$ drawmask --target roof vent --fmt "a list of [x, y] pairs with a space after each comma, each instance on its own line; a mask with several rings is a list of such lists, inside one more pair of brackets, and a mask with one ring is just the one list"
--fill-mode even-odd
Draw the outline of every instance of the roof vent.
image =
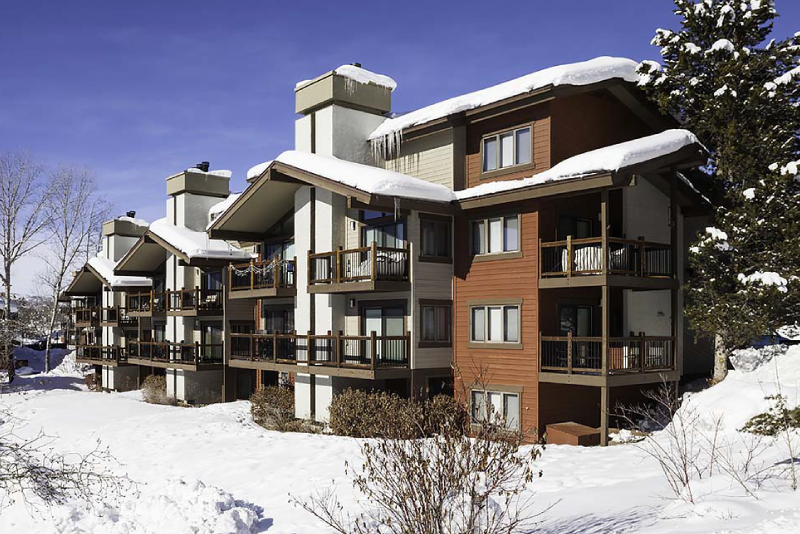
[[360, 68], [362, 67], [362, 64], [358, 62], [354, 62], [349, 65], [351, 65]]
[[136, 214], [136, 211], [131, 210], [126, 212], [126, 216], [130, 218], [135, 218]]
[[208, 161], [204, 161], [196, 165], [196, 168], [204, 172], [209, 172], [209, 167], [210, 163]]

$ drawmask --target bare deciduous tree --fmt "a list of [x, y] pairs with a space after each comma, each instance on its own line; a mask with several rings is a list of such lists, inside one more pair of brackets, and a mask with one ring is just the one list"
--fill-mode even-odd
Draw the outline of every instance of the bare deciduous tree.
[[50, 371], [52, 335], [55, 328], [58, 314], [58, 299], [69, 281], [68, 274], [89, 259], [84, 257], [84, 251], [88, 255], [98, 228], [109, 215], [111, 206], [97, 195], [97, 185], [94, 178], [88, 171], [61, 166], [52, 172], [45, 208], [49, 215], [45, 227], [50, 237], [47, 253], [41, 256], [47, 270], [39, 275], [52, 299], [45, 357], [45, 371]]
[[0, 281], [3, 283], [7, 308], [2, 327], [4, 331], [1, 361], [5, 360], [8, 367], [8, 381], [13, 380], [14, 374], [12, 353], [10, 324], [11, 308], [12, 268], [15, 263], [42, 243], [43, 230], [48, 220], [48, 215], [44, 207], [47, 197], [47, 190], [41, 180], [42, 168], [25, 153], [13, 152], [0, 152], [0, 257], [2, 257], [2, 271], [0, 271]]

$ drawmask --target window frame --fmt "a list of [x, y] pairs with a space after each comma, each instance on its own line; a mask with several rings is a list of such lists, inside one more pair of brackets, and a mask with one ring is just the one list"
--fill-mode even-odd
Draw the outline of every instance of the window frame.
[[[450, 300], [419, 299], [420, 331], [418, 346], [420, 348], [448, 348], [453, 346], [453, 302]], [[436, 309], [446, 308], [447, 317], [447, 341], [437, 340], [426, 340], [424, 337], [425, 333], [424, 316], [424, 309], [431, 307], [434, 309], [434, 331], [436, 331]]]
[[[522, 407], [522, 400], [523, 388], [518, 386], [507, 386], [489, 385], [481, 386], [478, 384], [474, 384], [470, 387], [469, 402], [469, 409], [470, 421], [472, 428], [481, 424], [481, 419], [476, 418], [474, 413], [475, 407], [474, 399], [476, 394], [483, 396], [484, 417], [486, 417], [489, 404], [488, 394], [496, 394], [501, 396], [503, 412], [506, 412], [506, 396], [512, 396], [516, 397], [517, 409], [518, 417], [515, 425], [511, 426], [506, 424], [505, 429], [512, 431], [520, 431], [522, 422], [521, 421], [523, 412]], [[508, 414], [502, 413], [503, 417], [506, 418]]]
[[[419, 214], [420, 248], [419, 261], [427, 262], [446, 263], [452, 263], [453, 259], [453, 221], [451, 217], [446, 217], [429, 214]], [[447, 241], [447, 256], [426, 255], [425, 250], [426, 241], [423, 227], [425, 223], [430, 223], [434, 224], [434, 240], [435, 238], [435, 225], [440, 224], [445, 224], [447, 233], [446, 235]]]
[[[474, 262], [519, 258], [523, 257], [522, 244], [522, 230], [523, 228], [521, 212], [511, 212], [495, 215], [489, 215], [479, 218], [474, 218], [469, 221], [469, 249], [471, 258]], [[506, 220], [516, 218], [517, 222], [517, 249], [507, 251], [503, 250], [499, 252], [489, 252], [489, 247], [490, 221], [500, 219], [501, 221], [501, 233], [503, 241], [502, 249], [505, 249], [506, 245], [505, 231], [506, 225]], [[487, 252], [476, 252], [474, 248], [475, 246], [475, 235], [474, 228], [477, 223], [482, 223], [482, 240]]]
[[[508, 299], [502, 300], [489, 299], [485, 300], [468, 302], [468, 328], [469, 336], [467, 344], [468, 348], [481, 349], [523, 349], [522, 317], [523, 303], [522, 299]], [[502, 340], [498, 341], [490, 341], [489, 336], [490, 308], [500, 308], [500, 312]], [[506, 324], [506, 313], [505, 309], [509, 307], [513, 307], [517, 308], [516, 328], [517, 336], [517, 341], [506, 341], [506, 335], [507, 331]], [[475, 340], [473, 319], [475, 309], [484, 309], [484, 317], [483, 340]]]
[[[479, 149], [480, 165], [480, 179], [484, 179], [508, 173], [520, 171], [535, 168], [534, 147], [534, 122], [530, 122], [485, 134], [481, 137]], [[517, 154], [517, 132], [526, 129], [530, 129], [530, 161], [526, 163], [513, 163], [505, 167], [500, 166], [502, 162], [501, 157], [501, 137], [507, 134], [511, 134], [513, 145], [513, 158], [516, 162]], [[485, 170], [485, 149], [486, 139], [495, 139], [496, 161], [497, 168], [492, 170]]]

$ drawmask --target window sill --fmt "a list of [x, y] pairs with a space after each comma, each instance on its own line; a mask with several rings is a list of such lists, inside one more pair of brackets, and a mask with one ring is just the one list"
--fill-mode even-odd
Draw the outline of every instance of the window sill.
[[493, 261], [522, 258], [524, 256], [522, 251], [520, 250], [518, 251], [497, 253], [479, 254], [473, 256], [472, 261], [476, 263], [479, 262]]
[[418, 259], [421, 262], [435, 263], [450, 264], [452, 263], [452, 257], [424, 256], [420, 255]]
[[467, 343], [467, 347], [471, 349], [502, 350], [520, 350], [524, 348], [521, 342], [516, 343], [488, 342], [473, 342], [471, 341]]
[[452, 348], [452, 342], [440, 342], [426, 341], [422, 341], [418, 343], [418, 348], [422, 349], [435, 348]]
[[535, 163], [515, 165], [487, 172], [482, 171], [479, 178], [481, 180], [485, 180], [489, 179], [514, 173], [522, 172], [535, 169], [536, 167]]

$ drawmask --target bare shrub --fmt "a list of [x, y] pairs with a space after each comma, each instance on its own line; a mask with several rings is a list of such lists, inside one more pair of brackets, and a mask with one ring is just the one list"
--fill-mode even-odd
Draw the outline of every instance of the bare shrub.
[[[629, 425], [642, 431], [646, 436], [634, 445], [656, 461], [674, 497], [693, 504], [697, 499], [692, 487], [692, 482], [720, 474], [726, 475], [749, 496], [758, 498], [754, 492], [762, 486], [766, 480], [775, 474], [771, 465], [761, 459], [768, 446], [763, 440], [740, 432], [732, 434], [724, 432], [724, 419], [723, 415], [705, 416], [692, 404], [682, 406], [673, 388], [665, 383], [657, 390], [644, 392], [647, 402], [637, 406], [618, 406], [618, 413]], [[653, 435], [652, 430], [661, 430]]]
[[338, 435], [358, 438], [375, 437], [405, 436], [404, 426], [407, 427], [404, 417], [407, 412], [407, 401], [395, 394], [381, 391], [373, 391], [369, 392], [356, 389], [348, 389], [332, 399], [329, 410], [329, 425], [332, 432]]
[[20, 422], [7, 411], [0, 410], [0, 507], [11, 504], [19, 497], [32, 509], [62, 504], [72, 499], [78, 499], [92, 504], [118, 498], [125, 494], [133, 485], [128, 477], [115, 475], [112, 470], [119, 465], [116, 459], [98, 443], [92, 451], [82, 454], [57, 454], [52, 447], [53, 440], [42, 432], [31, 438], [21, 438], [14, 433], [15, 426]]
[[97, 392], [102, 391], [102, 384], [101, 377], [96, 373], [92, 372], [85, 375], [84, 377], [84, 381], [89, 391]]
[[406, 418], [402, 424], [416, 424], [416, 434], [434, 433], [433, 437], [421, 439], [407, 439], [392, 437], [362, 441], [361, 454], [365, 461], [361, 467], [347, 465], [346, 470], [364, 505], [358, 514], [345, 513], [332, 487], [305, 500], [293, 498], [295, 504], [304, 509], [341, 534], [456, 534], [510, 534], [526, 531], [538, 515], [531, 512], [531, 500], [523, 495], [528, 485], [541, 474], [533, 462], [542, 454], [543, 446], [521, 447], [527, 437], [521, 432], [509, 430], [502, 419], [496, 416], [473, 424], [473, 438], [462, 432], [467, 406], [455, 407], [443, 399], [423, 404], [436, 405], [435, 417]]
[[143, 399], [146, 403], [168, 405], [177, 405], [177, 399], [167, 395], [166, 376], [150, 375], [143, 381], [141, 388]]
[[295, 418], [295, 405], [294, 392], [289, 388], [277, 386], [262, 387], [250, 396], [251, 407], [251, 414], [255, 423], [270, 430], [283, 431], [300, 431], [303, 423]]

